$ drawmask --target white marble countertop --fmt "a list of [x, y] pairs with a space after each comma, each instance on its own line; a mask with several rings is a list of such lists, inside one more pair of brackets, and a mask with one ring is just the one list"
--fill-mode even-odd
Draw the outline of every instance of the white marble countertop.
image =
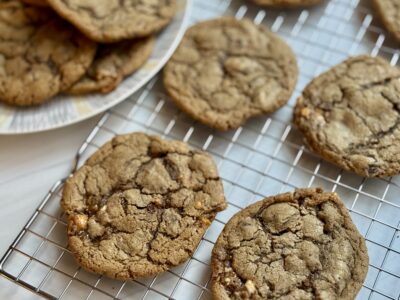
[[[96, 123], [99, 117], [95, 117], [84, 122], [61, 129], [35, 134], [15, 136], [0, 136], [0, 223], [0, 256], [4, 254], [51, 187], [55, 182], [68, 174], [75, 154], [79, 147]], [[38, 299], [39, 297], [29, 292], [6, 279], [0, 276], [0, 299]]]

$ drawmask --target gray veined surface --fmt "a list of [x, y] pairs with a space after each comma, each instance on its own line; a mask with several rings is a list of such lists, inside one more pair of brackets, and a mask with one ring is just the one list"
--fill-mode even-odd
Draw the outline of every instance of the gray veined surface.
[[307, 83], [316, 75], [352, 55], [367, 53], [384, 57], [394, 64], [398, 64], [399, 54], [397, 44], [388, 37], [373, 13], [368, 0], [331, 0], [320, 6], [310, 9], [283, 11], [264, 11], [244, 1], [234, 0], [196, 0], [192, 22], [224, 14], [250, 18], [268, 26], [290, 44], [298, 57], [300, 76], [296, 90], [289, 104], [274, 114], [253, 119], [237, 130], [223, 133], [208, 128], [195, 122], [175, 107], [168, 99], [163, 90], [160, 76], [155, 78], [140, 91], [118, 106], [106, 113], [79, 151], [79, 165], [100, 146], [116, 134], [138, 131], [161, 135], [166, 138], [183, 140], [198, 148], [206, 150], [214, 156], [220, 171], [229, 205], [227, 210], [219, 214], [203, 238], [192, 258], [184, 264], [155, 277], [131, 282], [120, 282], [85, 272], [78, 267], [66, 247], [65, 220], [60, 210], [59, 201], [62, 184], [61, 180], [55, 185], [2, 260], [1, 274], [27, 288], [48, 298], [63, 299], [210, 299], [210, 256], [213, 245], [224, 225], [233, 214], [249, 204], [269, 195], [292, 190], [296, 187], [319, 186], [329, 191], [336, 191], [345, 202], [358, 229], [365, 236], [370, 258], [369, 273], [357, 299], [400, 299], [400, 176], [384, 179], [366, 179], [343, 171], [309, 152], [302, 143], [302, 136], [291, 124], [293, 106], [296, 98]]

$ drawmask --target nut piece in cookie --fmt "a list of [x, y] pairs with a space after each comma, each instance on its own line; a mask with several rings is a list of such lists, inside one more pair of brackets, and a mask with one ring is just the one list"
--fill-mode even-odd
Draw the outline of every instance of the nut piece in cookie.
[[65, 184], [61, 204], [68, 217], [68, 233], [69, 247], [79, 264], [89, 271], [124, 280], [152, 276], [169, 269], [187, 260], [193, 253], [207, 228], [214, 219], [217, 213], [226, 207], [222, 183], [218, 176], [217, 169], [211, 157], [207, 153], [191, 149], [187, 144], [177, 141], [166, 141], [154, 136], [138, 133], [117, 136], [100, 148]]
[[363, 55], [349, 59], [334, 67], [311, 81], [304, 90], [297, 102], [294, 115], [294, 122], [304, 135], [305, 140], [312, 150], [327, 160], [336, 164], [346, 170], [354, 172], [361, 176], [374, 177], [381, 177], [394, 175], [400, 173], [400, 68], [390, 65], [385, 59]]
[[320, 3], [324, 0], [249, 0], [254, 3], [262, 6], [275, 7], [283, 7], [288, 8], [301, 7], [315, 5]]
[[400, 42], [400, 8], [398, 0], [372, 0], [376, 12], [382, 21], [388, 31]]
[[266, 198], [244, 209], [232, 217], [226, 225], [215, 244], [212, 255], [212, 292], [215, 300], [242, 299], [252, 299], [256, 300], [267, 299], [287, 300], [298, 299], [324, 299], [353, 300], [364, 282], [368, 269], [368, 254], [364, 240], [353, 223], [346, 208], [336, 193], [324, 192], [320, 189], [299, 189], [292, 193], [288, 193]]
[[97, 45], [81, 34], [69, 24], [62, 20], [49, 9], [25, 5], [18, 1], [8, 1], [0, 3], [0, 50], [0, 100], [12, 105], [23, 106], [37, 105], [45, 102], [60, 92], [65, 90], [78, 80], [87, 70], [93, 59], [96, 51]]
[[127, 0], [123, 1], [113, 0], [91, 0], [87, 1], [65, 0], [47, 0], [50, 6], [61, 16], [73, 24], [90, 38], [96, 41], [106, 43], [115, 42], [135, 38], [148, 36], [157, 32], [167, 26], [174, 16], [177, 8], [176, 0]]
[[150, 56], [154, 46], [155, 38], [152, 36], [141, 39], [124, 41], [114, 44], [104, 44], [100, 45], [95, 58], [89, 69], [83, 77], [69, 89], [65, 92], [72, 94], [79, 95], [83, 94], [100, 92], [103, 93], [107, 93], [115, 89], [122, 80], [127, 76], [131, 74], [141, 67], [147, 60]]
[[295, 55], [286, 43], [266, 28], [255, 24], [248, 20], [237, 20], [229, 16], [199, 23], [188, 29], [180, 45], [164, 69], [164, 85], [172, 100], [184, 111], [197, 120], [211, 127], [223, 130], [233, 129], [240, 126], [248, 119], [255, 116], [272, 112], [284, 105], [289, 99], [297, 81], [298, 71]]

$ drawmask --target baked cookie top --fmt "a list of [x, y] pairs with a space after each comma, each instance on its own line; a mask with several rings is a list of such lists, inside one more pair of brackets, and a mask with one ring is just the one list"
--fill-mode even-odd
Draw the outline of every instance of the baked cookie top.
[[180, 45], [164, 69], [164, 85], [172, 100], [184, 111], [197, 120], [207, 125], [218, 129], [225, 130], [239, 127], [250, 117], [275, 111], [288, 101], [296, 84], [298, 72], [295, 55], [286, 43], [263, 26], [256, 25], [249, 20], [239, 20], [229, 17], [225, 17], [199, 23], [188, 29]]
[[38, 8], [25, 5], [17, 1], [0, 2], [0, 52], [0, 100], [13, 105], [25, 106], [41, 104], [60, 92], [68, 88], [84, 74], [91, 63], [95, 54], [97, 45], [85, 37], [72, 27], [46, 8]]
[[121, 40], [147, 36], [159, 31], [167, 25], [176, 13], [176, 0], [128, 0], [124, 1], [114, 0], [47, 0], [51, 7], [55, 9], [60, 15], [72, 23], [90, 38], [99, 42], [116, 42]]
[[204, 233], [218, 212], [226, 208], [222, 184], [213, 160], [207, 153], [191, 149], [187, 144], [177, 141], [166, 141], [154, 136], [138, 133], [115, 137], [102, 147], [66, 182], [61, 203], [68, 217], [68, 227], [69, 247], [80, 265], [90, 271], [119, 279], [130, 279], [155, 275], [183, 262], [190, 257], [200, 241]]
[[97, 47], [95, 43], [89, 40], [68, 24], [61, 20], [49, 10], [25, 5], [17, 1], [8, 1], [0, 3], [0, 50], [0, 100], [12, 105], [25, 106], [41, 104], [60, 92], [68, 88], [84, 74], [92, 61]]
[[394, 37], [400, 42], [400, 8], [399, 4], [397, 0], [373, 0], [374, 7], [376, 12], [377, 12], [388, 31], [393, 34]]
[[260, 5], [274, 7], [299, 7], [312, 5], [317, 4], [322, 2], [324, 0], [251, 0], [252, 2], [257, 4]]
[[215, 245], [212, 256], [212, 291], [215, 300], [240, 299], [278, 299], [282, 300], [297, 299], [328, 299], [353, 300], [361, 287], [368, 269], [368, 255], [364, 240], [358, 232], [342, 202], [335, 193], [327, 193], [319, 189], [300, 189], [292, 193], [288, 193], [266, 198], [246, 208], [235, 215], [226, 225]]
[[104, 44], [100, 45], [94, 60], [92, 64], [84, 76], [67, 91], [67, 93], [74, 94], [83, 94], [99, 92], [107, 93], [115, 89], [122, 80], [125, 77], [131, 74], [142, 66], [150, 56], [153, 49], [155, 40], [153, 36], [150, 36], [145, 38], [133, 40], [122, 41], [115, 44]]
[[352, 171], [362, 176], [379, 177], [394, 175], [400, 173], [400, 69], [391, 65], [384, 59], [364, 55], [348, 59], [311, 81], [298, 99], [295, 110], [294, 121], [302, 132], [309, 147], [324, 158], [338, 165], [346, 170]]

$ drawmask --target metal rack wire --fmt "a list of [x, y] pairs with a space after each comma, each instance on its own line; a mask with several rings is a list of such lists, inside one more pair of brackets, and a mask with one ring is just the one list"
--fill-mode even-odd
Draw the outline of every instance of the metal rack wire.
[[383, 56], [396, 65], [399, 58], [399, 51], [375, 19], [367, 0], [332, 0], [317, 8], [288, 11], [265, 11], [243, 1], [227, 0], [197, 0], [195, 4], [192, 22], [224, 14], [250, 18], [269, 27], [287, 40], [297, 54], [301, 74], [296, 91], [289, 104], [274, 114], [253, 119], [235, 131], [223, 133], [205, 127], [193, 121], [169, 102], [162, 87], [160, 77], [154, 78], [146, 87], [123, 103], [105, 114], [79, 150], [76, 162], [77, 167], [100, 146], [115, 135], [135, 131], [157, 134], [167, 138], [184, 140], [193, 146], [207, 151], [212, 154], [217, 162], [224, 185], [229, 206], [227, 210], [219, 214], [203, 238], [192, 258], [182, 265], [155, 277], [131, 282], [117, 281], [85, 272], [77, 266], [67, 248], [65, 221], [59, 203], [62, 181], [57, 182], [1, 260], [0, 271], [2, 275], [22, 286], [47, 298], [56, 299], [210, 299], [209, 285], [210, 273], [209, 263], [211, 250], [218, 235], [231, 216], [242, 208], [266, 196], [306, 186], [320, 186], [327, 190], [336, 191], [346, 203], [357, 226], [366, 239], [370, 257], [369, 273], [357, 299], [400, 299], [400, 177], [384, 179], [365, 179], [346, 172], [322, 160], [311, 153], [303, 145], [301, 136], [290, 124], [295, 99], [311, 78], [351, 55], [366, 53]]

